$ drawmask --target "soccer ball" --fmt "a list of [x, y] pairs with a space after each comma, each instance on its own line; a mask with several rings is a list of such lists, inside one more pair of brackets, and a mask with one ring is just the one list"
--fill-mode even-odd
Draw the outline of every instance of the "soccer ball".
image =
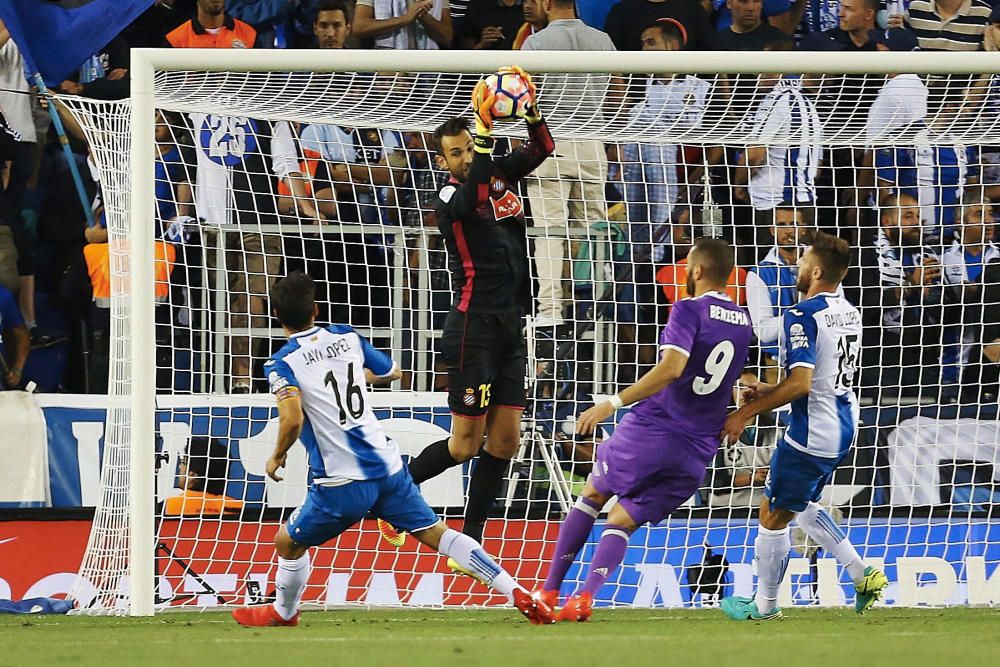
[[513, 73], [499, 72], [484, 79], [487, 87], [496, 97], [491, 113], [495, 120], [509, 120], [524, 116], [531, 102], [530, 92], [528, 86], [520, 76]]

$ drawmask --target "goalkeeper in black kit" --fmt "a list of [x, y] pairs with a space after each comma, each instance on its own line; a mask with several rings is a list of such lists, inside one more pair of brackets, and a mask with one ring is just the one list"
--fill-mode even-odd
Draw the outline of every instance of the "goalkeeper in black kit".
[[[452, 413], [451, 437], [431, 444], [409, 463], [409, 472], [417, 484], [478, 456], [470, 480], [463, 533], [481, 541], [486, 519], [500, 492], [507, 469], [519, 446], [521, 414], [526, 404], [525, 385], [527, 350], [522, 324], [525, 307], [530, 301], [530, 281], [524, 211], [515, 185], [543, 163], [554, 150], [554, 142], [538, 110], [534, 85], [519, 67], [503, 69], [521, 76], [528, 86], [532, 100], [525, 115], [530, 140], [506, 156], [494, 158], [492, 133], [494, 96], [483, 81], [473, 91], [472, 107], [475, 115], [475, 137], [470, 132], [467, 120], [455, 117], [439, 126], [433, 134], [437, 165], [451, 174], [449, 181], [441, 190], [436, 205], [437, 223], [447, 247], [455, 297], [443, 329], [441, 351], [448, 370], [449, 407]], [[404, 539], [382, 520], [378, 523], [384, 538], [399, 547]], [[452, 570], [461, 571], [450, 559]]]

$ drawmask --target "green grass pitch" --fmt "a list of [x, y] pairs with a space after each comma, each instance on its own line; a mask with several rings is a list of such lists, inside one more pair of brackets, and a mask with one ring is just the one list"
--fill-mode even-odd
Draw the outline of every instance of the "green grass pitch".
[[0, 665], [188, 665], [344, 665], [355, 667], [367, 665], [496, 666], [548, 665], [628, 667], [632, 665], [746, 667], [753, 665], [817, 667], [961, 666], [994, 664], [1000, 654], [1000, 609], [875, 609], [863, 618], [846, 609], [799, 609], [789, 609], [784, 620], [761, 623], [727, 621], [718, 610], [596, 610], [591, 623], [539, 627], [530, 625], [511, 610], [429, 611], [392, 610], [352, 610], [303, 613], [299, 628], [241, 629], [224, 613], [169, 613], [146, 619], [37, 616], [0, 616]]

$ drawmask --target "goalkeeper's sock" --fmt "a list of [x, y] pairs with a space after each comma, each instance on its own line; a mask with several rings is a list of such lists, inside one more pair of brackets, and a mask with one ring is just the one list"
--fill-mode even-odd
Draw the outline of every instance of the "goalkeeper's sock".
[[452, 529], [447, 529], [441, 538], [438, 548], [439, 553], [453, 559], [464, 569], [475, 574], [484, 584], [507, 596], [508, 600], [513, 601], [513, 591], [521, 586], [483, 550], [481, 544], [469, 536]]
[[483, 449], [480, 453], [469, 482], [468, 495], [463, 532], [477, 541], [481, 542], [487, 518], [502, 488], [504, 476], [510, 464], [510, 460], [496, 457]]
[[278, 557], [278, 569], [275, 580], [276, 598], [273, 604], [275, 610], [285, 620], [291, 619], [297, 612], [300, 600], [308, 579], [310, 571], [310, 561], [308, 552], [298, 559], [291, 560]]
[[608, 523], [604, 528], [591, 564], [591, 568], [580, 592], [596, 596], [597, 591], [602, 587], [610, 574], [616, 570], [624, 558], [631, 533], [623, 527]]
[[758, 582], [755, 597], [758, 614], [771, 614], [777, 607], [778, 590], [787, 568], [791, 545], [788, 525], [780, 530], [770, 530], [760, 525], [755, 542], [755, 558], [757, 565]]
[[854, 547], [850, 542], [845, 534], [826, 510], [816, 502], [810, 502], [806, 509], [797, 515], [796, 521], [803, 531], [827, 553], [833, 555], [847, 571], [853, 582], [858, 583], [863, 580], [866, 566]]
[[410, 460], [408, 468], [413, 481], [418, 485], [442, 473], [449, 468], [459, 465], [462, 461], [456, 461], [452, 456], [448, 447], [449, 437], [429, 445], [416, 457]]
[[555, 548], [545, 581], [543, 590], [550, 591], [558, 591], [568, 570], [574, 561], [579, 551], [586, 542], [601, 507], [588, 499], [581, 496], [567, 515], [560, 527]]

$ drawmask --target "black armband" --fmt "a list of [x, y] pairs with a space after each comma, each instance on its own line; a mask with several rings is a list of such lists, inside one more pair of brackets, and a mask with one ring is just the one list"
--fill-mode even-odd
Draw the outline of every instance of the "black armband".
[[491, 154], [495, 143], [495, 140], [490, 136], [477, 134], [474, 138], [474, 150], [480, 153]]

